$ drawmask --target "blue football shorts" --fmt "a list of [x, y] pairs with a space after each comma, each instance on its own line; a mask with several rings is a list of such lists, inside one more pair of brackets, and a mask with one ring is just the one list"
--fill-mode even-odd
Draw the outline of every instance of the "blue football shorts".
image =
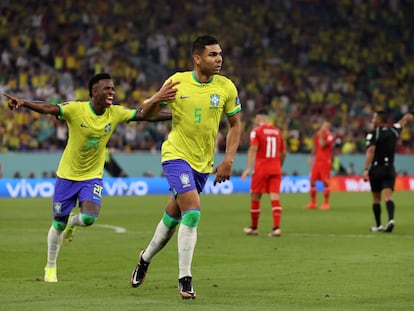
[[101, 206], [103, 184], [101, 179], [93, 179], [81, 181], [74, 181], [61, 178], [57, 177], [56, 179], [55, 190], [53, 200], [53, 215], [59, 217], [68, 215], [72, 209], [72, 208], [76, 206], [77, 201], [79, 201], [79, 204], [84, 201], [88, 201], [93, 203], [99, 206]]
[[175, 195], [187, 192], [195, 189], [199, 193], [201, 193], [204, 187], [209, 176], [209, 173], [200, 173], [191, 168], [191, 166], [185, 161], [180, 159], [178, 160], [171, 160], [163, 162], [162, 165], [164, 174], [168, 182], [170, 187], [170, 191]]

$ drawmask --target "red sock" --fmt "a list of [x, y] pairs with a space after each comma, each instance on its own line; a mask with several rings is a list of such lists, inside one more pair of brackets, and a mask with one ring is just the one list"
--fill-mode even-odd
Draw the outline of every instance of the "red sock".
[[278, 200], [272, 200], [271, 203], [272, 208], [273, 224], [273, 228], [277, 228], [280, 226], [282, 211], [282, 209], [280, 205], [280, 201]]
[[330, 189], [329, 187], [325, 187], [324, 190], [324, 203], [328, 203], [327, 204], [329, 203], [330, 193]]
[[251, 227], [256, 228], [258, 227], [258, 223], [260, 214], [260, 201], [258, 200], [251, 200], [251, 207], [250, 211], [251, 217]]
[[312, 203], [316, 203], [316, 197], [317, 191], [316, 186], [311, 186], [310, 192], [311, 200]]

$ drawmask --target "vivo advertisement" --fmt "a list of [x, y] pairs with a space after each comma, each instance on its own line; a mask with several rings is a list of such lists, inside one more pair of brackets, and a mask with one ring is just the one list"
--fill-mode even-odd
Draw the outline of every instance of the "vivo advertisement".
[[[137, 196], [152, 195], [169, 194], [169, 187], [165, 178], [104, 178], [103, 187], [103, 194], [106, 196]], [[0, 197], [5, 198], [20, 198], [49, 197], [53, 196], [54, 191], [55, 179], [38, 179], [0, 179]], [[231, 180], [213, 186], [214, 177], [212, 176], [208, 181], [203, 192], [205, 194], [218, 194], [249, 193], [250, 177], [243, 182], [240, 177], [232, 177]], [[350, 176], [348, 177], [332, 177], [330, 184], [331, 191], [364, 192], [370, 191], [369, 183], [364, 181], [359, 176]], [[308, 193], [310, 189], [308, 176], [285, 176], [282, 178], [281, 193]], [[414, 190], [414, 176], [403, 176], [397, 178], [395, 186], [396, 190], [403, 190], [410, 191]], [[322, 190], [322, 183], [317, 183], [318, 192]]]
[[[103, 196], [139, 196], [150, 195], [169, 194], [169, 187], [165, 178], [104, 178], [103, 183]], [[54, 191], [55, 179], [51, 178], [45, 179], [35, 178], [33, 179], [0, 179], [0, 197], [7, 198], [16, 198], [49, 197], [53, 196]], [[233, 177], [228, 181], [219, 184], [213, 185], [214, 175], [206, 183], [203, 194], [221, 194], [244, 193], [249, 193], [250, 177], [243, 182], [240, 177]], [[282, 184], [282, 192], [309, 192], [309, 182], [307, 177], [283, 177]]]

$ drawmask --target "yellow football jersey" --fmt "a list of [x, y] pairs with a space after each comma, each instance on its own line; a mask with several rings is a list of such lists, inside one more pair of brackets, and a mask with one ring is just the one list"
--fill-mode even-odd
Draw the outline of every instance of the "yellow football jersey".
[[121, 106], [113, 105], [106, 109], [105, 113], [101, 115], [97, 115], [94, 111], [90, 102], [73, 102], [59, 104], [60, 112], [59, 119], [66, 120], [68, 125], [68, 141], [61, 158], [57, 172], [57, 176], [63, 178], [76, 181], [97, 178], [102, 178], [105, 159], [105, 148], [109, 140], [111, 135], [119, 123], [128, 122], [135, 117], [137, 111], [125, 108]]
[[211, 173], [214, 163], [214, 152], [216, 140], [220, 122], [224, 113], [228, 116], [232, 116], [240, 112], [241, 108], [237, 90], [233, 82], [229, 79], [221, 75], [215, 75], [209, 83], [203, 83], [199, 82], [192, 71], [188, 71], [174, 74], [165, 81], [181, 81], [177, 86], [177, 93], [174, 101], [168, 103], [172, 112], [172, 129], [167, 139], [162, 146], [162, 161], [177, 159], [182, 159], [188, 162], [193, 169], [201, 173]]

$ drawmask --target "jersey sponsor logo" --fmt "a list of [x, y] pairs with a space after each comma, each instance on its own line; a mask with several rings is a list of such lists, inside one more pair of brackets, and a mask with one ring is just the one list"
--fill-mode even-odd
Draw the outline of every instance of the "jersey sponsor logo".
[[85, 128], [90, 128], [88, 126], [82, 123], [81, 122], [80, 127]]
[[184, 188], [186, 188], [190, 186], [190, 179], [188, 174], [184, 173], [180, 175], [180, 180], [183, 187]]
[[214, 109], [218, 108], [220, 100], [220, 96], [217, 94], [211, 94], [210, 97], [210, 109]]
[[185, 99], [190, 98], [190, 96], [186, 96], [182, 95], [181, 94], [180, 99]]

